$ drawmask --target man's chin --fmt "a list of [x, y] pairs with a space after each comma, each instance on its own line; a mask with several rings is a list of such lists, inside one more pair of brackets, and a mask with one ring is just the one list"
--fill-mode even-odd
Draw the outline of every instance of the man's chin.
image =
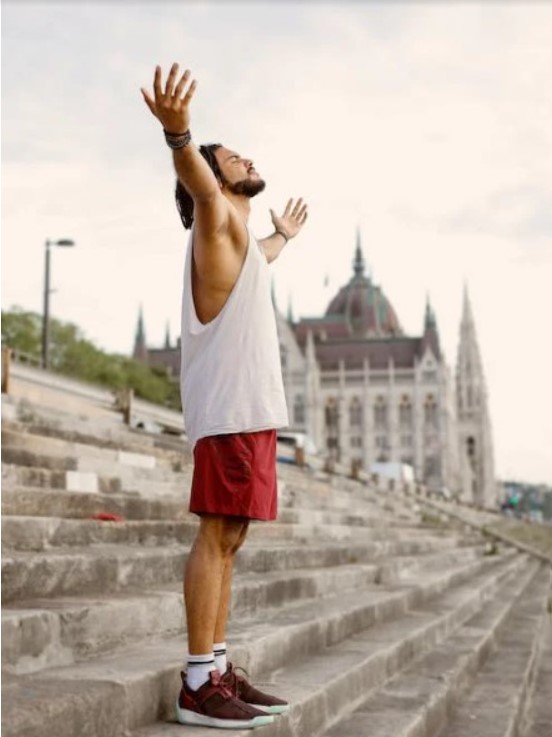
[[246, 196], [251, 198], [262, 192], [265, 188], [266, 184], [258, 175], [241, 181], [229, 186], [230, 191], [238, 195]]

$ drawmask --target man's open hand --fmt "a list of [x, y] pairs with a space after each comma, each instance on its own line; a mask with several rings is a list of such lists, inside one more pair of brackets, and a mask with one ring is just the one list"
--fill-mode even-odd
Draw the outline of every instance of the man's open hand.
[[162, 87], [162, 67], [156, 66], [153, 86], [154, 92], [154, 98], [142, 87], [141, 91], [144, 99], [152, 114], [159, 120], [166, 131], [173, 134], [183, 134], [188, 130], [190, 121], [189, 106], [197, 85], [196, 79], [189, 82], [191, 74], [190, 70], [186, 70], [176, 85], [179, 66], [175, 62], [170, 69], [164, 91]]
[[301, 229], [307, 218], [307, 206], [300, 197], [296, 204], [290, 197], [282, 216], [276, 215], [275, 211], [270, 209], [271, 218], [275, 229], [281, 231], [290, 239], [296, 236]]

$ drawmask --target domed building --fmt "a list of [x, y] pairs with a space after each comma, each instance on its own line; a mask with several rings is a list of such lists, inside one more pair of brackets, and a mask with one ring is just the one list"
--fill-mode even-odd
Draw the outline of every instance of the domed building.
[[[485, 411], [471, 416], [471, 426], [461, 431], [454, 382], [441, 350], [436, 317], [428, 300], [421, 335], [416, 337], [405, 335], [396, 312], [387, 296], [366, 271], [359, 235], [353, 262], [353, 275], [331, 300], [323, 316], [303, 318], [296, 322], [277, 313], [284, 380], [292, 430], [307, 432], [322, 453], [348, 466], [354, 464], [369, 471], [378, 463], [403, 463], [413, 466], [416, 478], [435, 490], [445, 489], [482, 505], [494, 505], [496, 495], [492, 459], [492, 446], [486, 399], [478, 393]], [[474, 331], [466, 327], [464, 317], [459, 359], [458, 382], [467, 398], [464, 354], [479, 357]], [[475, 463], [468, 459], [467, 437], [479, 436], [480, 456]], [[482, 382], [481, 363], [472, 358], [468, 368]], [[473, 423], [487, 429], [476, 432]], [[466, 301], [464, 312], [470, 308]]]

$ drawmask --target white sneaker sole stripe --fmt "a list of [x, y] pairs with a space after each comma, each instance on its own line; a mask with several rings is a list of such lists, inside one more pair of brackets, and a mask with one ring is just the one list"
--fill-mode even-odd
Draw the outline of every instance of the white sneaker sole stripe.
[[281, 714], [289, 712], [289, 704], [281, 705], [274, 705], [270, 706], [257, 704], [248, 704], [252, 707], [264, 712], [268, 714]]
[[210, 727], [225, 729], [251, 729], [272, 723], [274, 719], [273, 715], [257, 716], [249, 720], [241, 720], [219, 719], [203, 715], [193, 711], [181, 708], [177, 700], [176, 707], [176, 713], [177, 721], [182, 724]]

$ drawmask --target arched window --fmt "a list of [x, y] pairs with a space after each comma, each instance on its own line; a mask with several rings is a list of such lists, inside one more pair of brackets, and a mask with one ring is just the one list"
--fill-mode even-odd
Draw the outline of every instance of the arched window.
[[436, 401], [432, 394], [428, 394], [424, 406], [424, 420], [426, 429], [438, 429], [438, 406]]
[[357, 397], [354, 397], [351, 402], [349, 409], [349, 418], [350, 426], [356, 428], [362, 427], [363, 417], [363, 410], [362, 405], [360, 401]]
[[374, 408], [374, 424], [376, 429], [380, 430], [387, 429], [388, 423], [388, 416], [387, 405], [384, 398], [382, 396], [378, 396]]
[[337, 401], [331, 397], [326, 401], [325, 412], [325, 417], [327, 444], [328, 449], [331, 451], [332, 455], [337, 458], [339, 455], [339, 425], [338, 406]]
[[412, 426], [413, 418], [412, 405], [410, 399], [407, 395], [403, 395], [403, 396], [399, 405], [399, 421], [400, 429], [405, 431], [410, 430]]

